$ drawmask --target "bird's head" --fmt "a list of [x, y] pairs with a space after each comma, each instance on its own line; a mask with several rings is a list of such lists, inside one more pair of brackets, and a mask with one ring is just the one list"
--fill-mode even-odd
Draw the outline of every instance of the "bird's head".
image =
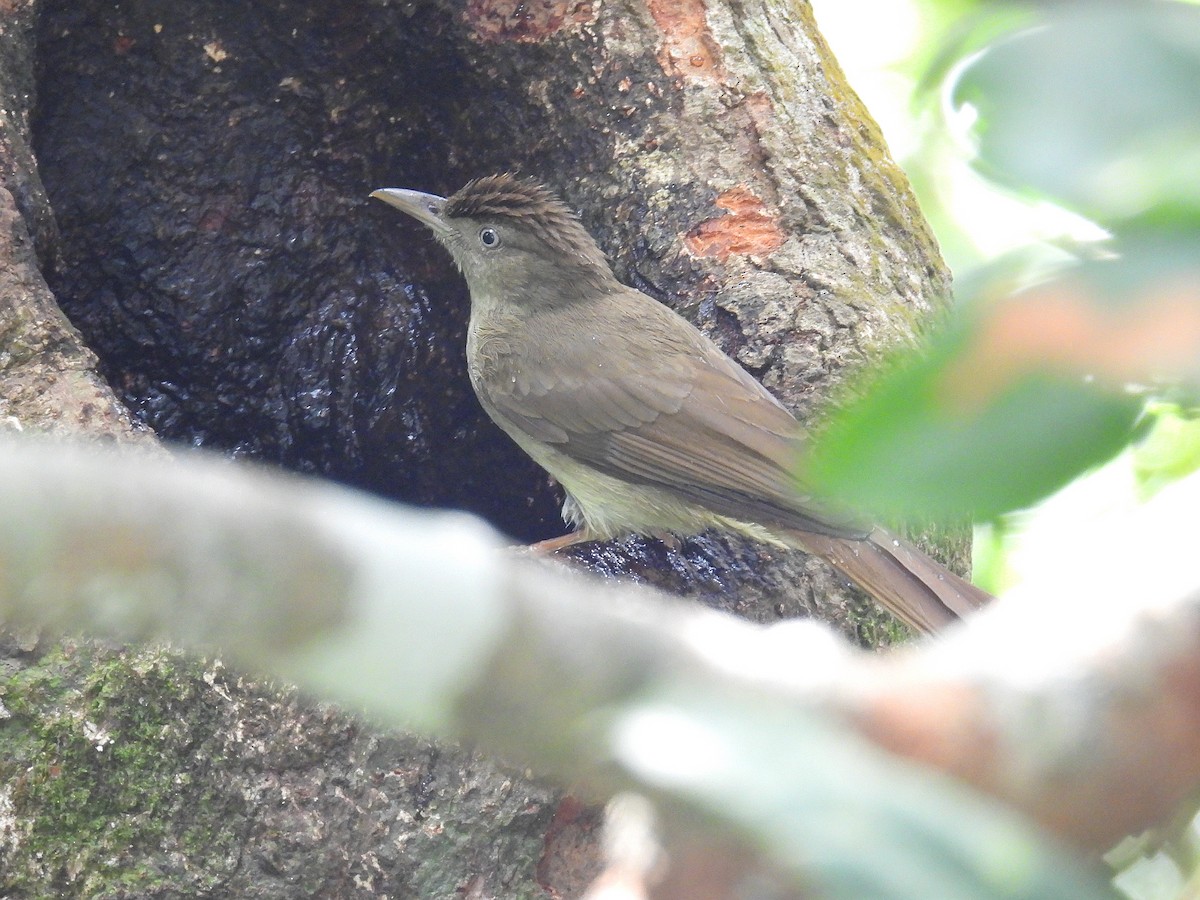
[[508, 301], [534, 306], [583, 300], [588, 291], [610, 289], [616, 282], [603, 253], [572, 211], [547, 188], [537, 182], [502, 173], [473, 180], [448, 198], [410, 190], [386, 188], [370, 194], [429, 226], [440, 243], [446, 247], [469, 284], [473, 301], [502, 296]]

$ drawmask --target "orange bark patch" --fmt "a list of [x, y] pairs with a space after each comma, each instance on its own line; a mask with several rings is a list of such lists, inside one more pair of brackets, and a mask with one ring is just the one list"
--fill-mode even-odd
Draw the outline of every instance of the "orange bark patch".
[[715, 78], [719, 76], [721, 67], [719, 48], [709, 29], [703, 0], [649, 0], [648, 7], [662, 36], [662, 44], [659, 49], [658, 60], [665, 73], [673, 77], [696, 77]]
[[1068, 375], [1089, 375], [1115, 386], [1165, 377], [1196, 375], [1200, 354], [1200, 292], [1194, 279], [1152, 283], [1137, 301], [1117, 309], [1106, 309], [1083, 283], [1057, 282], [998, 303], [982, 322], [961, 360], [946, 370], [943, 395], [951, 403], [962, 408], [980, 406], [1031, 371]]
[[595, 22], [598, 12], [595, 4], [589, 0], [578, 2], [555, 0], [469, 0], [463, 13], [463, 19], [478, 40], [487, 43], [515, 42], [520, 43], [539, 42], [571, 28]]
[[693, 255], [703, 257], [714, 256], [723, 260], [734, 254], [766, 256], [778, 249], [785, 242], [787, 235], [780, 227], [776, 216], [768, 210], [761, 200], [745, 188], [737, 187], [722, 193], [716, 198], [715, 205], [728, 213], [700, 223], [688, 233], [685, 239], [686, 246]]

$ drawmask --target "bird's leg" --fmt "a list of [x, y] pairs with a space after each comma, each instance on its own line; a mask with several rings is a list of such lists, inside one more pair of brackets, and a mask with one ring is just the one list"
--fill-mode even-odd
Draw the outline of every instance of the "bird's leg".
[[582, 529], [558, 537], [545, 540], [529, 545], [528, 550], [536, 554], [550, 554], [574, 545], [594, 540], [592, 536]]
[[[529, 545], [527, 549], [531, 552], [537, 554], [550, 554], [580, 543], [585, 543], [598, 540], [596, 536], [585, 529], [580, 529], [562, 536], [545, 540]], [[651, 536], [665, 545], [671, 551], [679, 554], [682, 550], [682, 543], [678, 537], [670, 532], [660, 531], [653, 531]]]

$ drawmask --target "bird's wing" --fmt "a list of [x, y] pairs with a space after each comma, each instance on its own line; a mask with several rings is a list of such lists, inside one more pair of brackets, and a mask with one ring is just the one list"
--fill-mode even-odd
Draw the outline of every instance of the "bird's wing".
[[[799, 446], [800, 425], [765, 388], [692, 326], [644, 296], [654, 309], [643, 306], [639, 317], [614, 333], [609, 320], [606, 328], [539, 329], [541, 340], [483, 360], [494, 369], [477, 383], [481, 399], [500, 423], [550, 445], [559, 452], [616, 478], [669, 491], [682, 499], [731, 518], [842, 536], [863, 532], [840, 517], [817, 509], [811, 500], [796, 493], [791, 474]], [[638, 359], [637, 371], [613, 361]], [[579, 340], [594, 344], [581, 349]]]

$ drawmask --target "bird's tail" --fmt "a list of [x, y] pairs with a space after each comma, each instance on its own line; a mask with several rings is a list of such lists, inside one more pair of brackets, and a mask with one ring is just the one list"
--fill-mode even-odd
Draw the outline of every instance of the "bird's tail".
[[875, 528], [867, 538], [856, 539], [803, 532], [795, 534], [804, 549], [825, 559], [869, 593], [898, 618], [914, 629], [928, 634], [938, 631], [994, 599], [991, 595], [953, 573], [906, 541], [881, 528]]

